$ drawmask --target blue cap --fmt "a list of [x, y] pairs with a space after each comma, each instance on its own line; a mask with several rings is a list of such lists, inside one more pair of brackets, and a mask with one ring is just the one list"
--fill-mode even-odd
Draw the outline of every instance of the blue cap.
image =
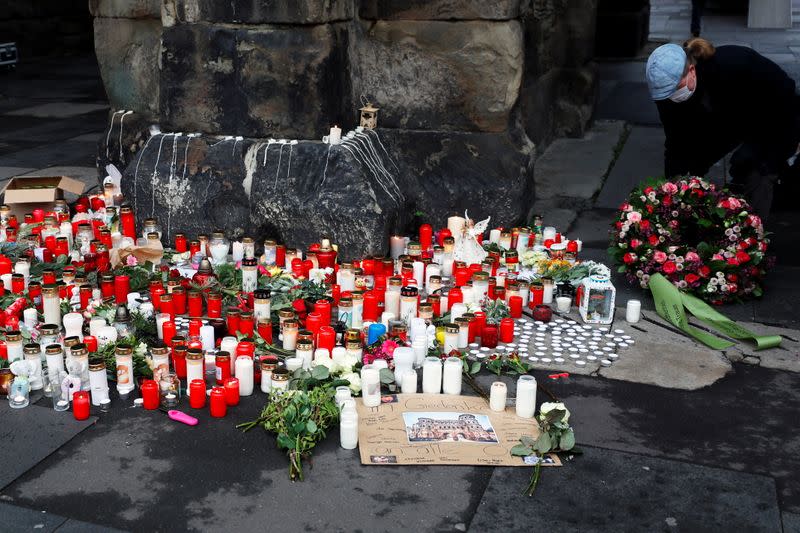
[[662, 100], [667, 98], [675, 92], [684, 74], [687, 58], [686, 54], [682, 47], [676, 44], [665, 44], [655, 49], [648, 58], [646, 69], [646, 76], [651, 98], [655, 100]]

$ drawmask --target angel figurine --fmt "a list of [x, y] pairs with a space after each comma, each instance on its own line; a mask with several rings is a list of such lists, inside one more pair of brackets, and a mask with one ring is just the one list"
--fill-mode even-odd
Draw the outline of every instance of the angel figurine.
[[466, 222], [460, 234], [454, 235], [455, 242], [454, 251], [454, 259], [457, 261], [464, 261], [467, 265], [474, 264], [481, 264], [488, 254], [479, 242], [476, 237], [483, 234], [487, 229], [491, 216], [475, 224], [468, 216], [467, 210], [465, 212], [465, 218]]

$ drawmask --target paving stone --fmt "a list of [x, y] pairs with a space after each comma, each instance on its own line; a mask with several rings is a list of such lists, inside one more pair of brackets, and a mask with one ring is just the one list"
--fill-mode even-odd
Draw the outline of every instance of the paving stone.
[[0, 180], [4, 180], [12, 177], [24, 174], [33, 170], [32, 168], [18, 167], [0, 167]]
[[536, 194], [539, 199], [547, 199], [559, 196], [589, 199], [595, 194], [613, 156], [614, 151], [624, 130], [624, 123], [617, 121], [598, 122], [582, 139], [569, 139], [563, 138], [555, 140], [537, 160], [535, 167]]
[[662, 176], [664, 171], [663, 151], [664, 141], [664, 133], [661, 127], [654, 127], [634, 126], [599, 195], [596, 203], [596, 207], [607, 208], [617, 208], [628, 196], [633, 188], [646, 178]]
[[0, 531], [34, 531], [46, 533], [53, 532], [67, 521], [65, 517], [31, 509], [16, 506], [9, 503], [0, 502], [0, 515], [2, 518], [2, 523], [0, 523]]
[[783, 531], [785, 533], [800, 533], [800, 515], [794, 513], [786, 512], [781, 513], [782, 517]]
[[775, 495], [774, 481], [766, 477], [583, 446], [584, 454], [560, 468], [543, 468], [534, 500], [520, 494], [526, 486], [532, 469], [496, 468], [469, 528], [476, 531], [557, 531], [561, 532], [604, 531], [699, 531], [706, 530], [775, 531], [780, 529], [780, 515]]
[[623, 120], [633, 124], [646, 125], [660, 125], [660, 121], [655, 104], [651, 100], [643, 74], [642, 76], [635, 80], [620, 82], [606, 98], [598, 101], [595, 116], [600, 119], [613, 120]]
[[89, 166], [95, 163], [97, 148], [96, 142], [82, 142], [66, 141], [61, 143], [40, 145], [0, 155], [0, 167], [22, 167], [41, 168], [45, 166], [61, 165], [80, 166]]
[[734, 347], [728, 349], [724, 352], [729, 359], [742, 359], [748, 363], [748, 356], [757, 358], [757, 363], [764, 367], [795, 372], [800, 372], [800, 330], [769, 326], [753, 322], [741, 322], [740, 325], [753, 332], [760, 335], [782, 335], [782, 341], [780, 347], [756, 351], [752, 343], [739, 343]]

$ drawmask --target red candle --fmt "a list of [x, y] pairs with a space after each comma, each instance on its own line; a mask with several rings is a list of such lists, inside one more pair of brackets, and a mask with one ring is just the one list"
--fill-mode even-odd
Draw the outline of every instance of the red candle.
[[96, 353], [98, 349], [98, 341], [95, 336], [87, 335], [84, 338], [83, 342], [86, 346], [89, 353]]
[[189, 251], [191, 256], [194, 257], [196, 253], [200, 252], [201, 248], [201, 246], [200, 241], [196, 240], [193, 240], [189, 242]]
[[116, 275], [114, 279], [114, 294], [117, 305], [127, 303], [127, 296], [130, 291], [130, 279], [128, 275]]
[[522, 315], [522, 296], [512, 295], [514, 296], [510, 296], [508, 304], [509, 304], [511, 318], [520, 318]]
[[217, 385], [223, 385], [231, 376], [231, 358], [229, 352], [218, 352], [215, 359], [215, 379]]
[[42, 284], [46, 285], [57, 284], [57, 279], [55, 271], [49, 269], [43, 271], [42, 276]]
[[227, 311], [226, 315], [226, 319], [228, 334], [235, 337], [240, 328], [241, 314], [238, 308], [231, 307]]
[[448, 292], [448, 301], [447, 310], [449, 311], [454, 303], [463, 303], [463, 293], [459, 288], [455, 287]]
[[187, 346], [173, 346], [172, 351], [173, 367], [178, 378], [186, 378], [186, 362]]
[[302, 264], [303, 262], [301, 258], [296, 257], [291, 260], [291, 268], [293, 276], [298, 278], [303, 276], [303, 271]]
[[187, 303], [186, 292], [183, 287], [175, 287], [172, 292], [173, 306], [175, 314], [180, 315], [186, 314], [187, 308]]
[[419, 238], [421, 247], [423, 251], [428, 251], [432, 246], [433, 227], [429, 224], [422, 224], [419, 229]]
[[286, 259], [286, 246], [282, 244], [278, 244], [276, 247], [276, 264], [282, 268], [284, 267]]
[[45, 214], [43, 209], [41, 208], [36, 208], [32, 210], [33, 217], [33, 221], [36, 223], [40, 223], [44, 221], [44, 218]]
[[318, 300], [315, 304], [314, 311], [321, 316], [321, 325], [330, 325], [331, 321], [331, 303], [327, 300]]
[[207, 313], [209, 318], [220, 318], [222, 315], [222, 298], [221, 294], [217, 293], [209, 293], [207, 301]]
[[119, 215], [122, 234], [135, 240], [136, 239], [135, 220], [134, 214], [131, 208], [124, 205], [119, 211]]
[[271, 320], [267, 318], [263, 318], [258, 320], [257, 327], [257, 331], [259, 336], [267, 343], [272, 344], [273, 340], [272, 331], [272, 325]]
[[154, 307], [157, 312], [161, 312], [161, 296], [167, 292], [160, 284], [155, 289], [151, 289], [151, 297], [152, 303]]
[[177, 331], [175, 322], [171, 321], [167, 321], [162, 324], [162, 334], [163, 342], [168, 345], [170, 344], [172, 340], [176, 335]]
[[502, 318], [500, 325], [500, 341], [504, 343], [509, 343], [513, 342], [514, 334], [514, 323], [513, 319], [509, 318]]
[[443, 243], [443, 242], [446, 237], [452, 237], [452, 233], [449, 229], [445, 228], [444, 228], [439, 231], [437, 238], [437, 244], [442, 247]]
[[25, 280], [23, 274], [12, 274], [11, 289], [14, 294], [22, 294], [25, 289]]
[[12, 262], [7, 256], [0, 254], [0, 275], [12, 273], [12, 266], [13, 268]]
[[428, 296], [427, 302], [431, 304], [433, 312], [433, 317], [437, 317], [441, 316], [441, 298], [439, 294], [433, 294]]
[[481, 343], [482, 347], [492, 348], [496, 348], [498, 341], [498, 329], [497, 325], [493, 324], [486, 324], [482, 330], [481, 339]]
[[240, 396], [239, 384], [239, 380], [235, 377], [230, 377], [225, 381], [224, 386], [225, 401], [227, 406], [235, 406], [239, 404]]
[[181, 253], [187, 252], [188, 247], [188, 242], [186, 237], [183, 233], [179, 233], [175, 235], [175, 246], [176, 252]]
[[7, 348], [7, 346], [5, 340], [0, 340], [0, 359], [8, 359]]
[[472, 275], [472, 273], [469, 269], [463, 268], [459, 268], [454, 274], [455, 280], [455, 284], [458, 288], [464, 286], [468, 282]]
[[323, 326], [323, 319], [321, 313], [315, 311], [308, 314], [306, 320], [306, 329], [312, 333], [315, 340], [320, 328]]
[[174, 302], [171, 294], [160, 294], [160, 304], [159, 308], [161, 313], [169, 314], [171, 320], [174, 320], [175, 316]]
[[[341, 295], [341, 287], [337, 284], [333, 284], [331, 287], [331, 296], [334, 300], [334, 304], [338, 305]], [[329, 317], [330, 319], [330, 314]]]
[[483, 329], [486, 324], [486, 313], [483, 311], [474, 311], [475, 319], [473, 322], [476, 324], [476, 335], [481, 338]]
[[239, 332], [249, 337], [253, 336], [255, 328], [255, 321], [252, 313], [243, 313], [240, 315], [239, 326]]
[[303, 277], [308, 278], [310, 273], [310, 269], [314, 268], [314, 263], [309, 259], [307, 259], [302, 262], [303, 276]]
[[530, 285], [530, 295], [529, 300], [528, 307], [532, 309], [539, 305], [543, 303], [544, 289], [542, 285]]
[[189, 388], [189, 392], [190, 406], [195, 409], [199, 409], [204, 407], [206, 402], [206, 393], [205, 382], [201, 379], [196, 379], [191, 381]]
[[73, 415], [76, 420], [86, 420], [90, 414], [90, 396], [88, 391], [76, 391], [73, 395], [72, 406], [73, 404]]
[[200, 329], [203, 325], [201, 319], [190, 319], [188, 326], [188, 333], [189, 337], [196, 337], [200, 335]]
[[190, 290], [187, 295], [188, 307], [188, 313], [189, 317], [201, 317], [203, 304], [202, 303], [202, 294], [198, 291]]
[[252, 339], [247, 338], [243, 338], [237, 345], [236, 352], [236, 357], [242, 356], [246, 356], [252, 359], [255, 354], [255, 345]]
[[225, 389], [222, 387], [214, 387], [210, 394], [210, 413], [212, 417], [219, 418], [225, 417], [227, 412], [227, 407]]
[[144, 409], [151, 410], [158, 409], [160, 401], [159, 392], [159, 387], [155, 380], [144, 379], [140, 387]]
[[373, 291], [369, 291], [364, 294], [363, 303], [363, 310], [362, 315], [363, 321], [370, 321], [375, 322], [378, 318], [378, 298]]
[[319, 331], [317, 343], [317, 348], [323, 348], [327, 349], [331, 354], [335, 345], [336, 335], [335, 330], [330, 326], [322, 326]]

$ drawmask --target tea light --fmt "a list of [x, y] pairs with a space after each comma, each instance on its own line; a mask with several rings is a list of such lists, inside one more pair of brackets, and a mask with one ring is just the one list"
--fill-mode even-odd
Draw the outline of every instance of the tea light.
[[556, 303], [558, 312], [564, 313], [568, 313], [570, 311], [572, 299], [568, 297], [556, 297]]
[[605, 367], [609, 367], [612, 365], [612, 361], [607, 359], [601, 359], [600, 362], [601, 366]]
[[302, 367], [303, 361], [300, 357], [291, 357], [286, 359], [285, 358], [285, 363], [286, 367], [290, 374]]
[[582, 368], [586, 366], [586, 362], [582, 360], [576, 360], [575, 363], [576, 366], [580, 368]]

